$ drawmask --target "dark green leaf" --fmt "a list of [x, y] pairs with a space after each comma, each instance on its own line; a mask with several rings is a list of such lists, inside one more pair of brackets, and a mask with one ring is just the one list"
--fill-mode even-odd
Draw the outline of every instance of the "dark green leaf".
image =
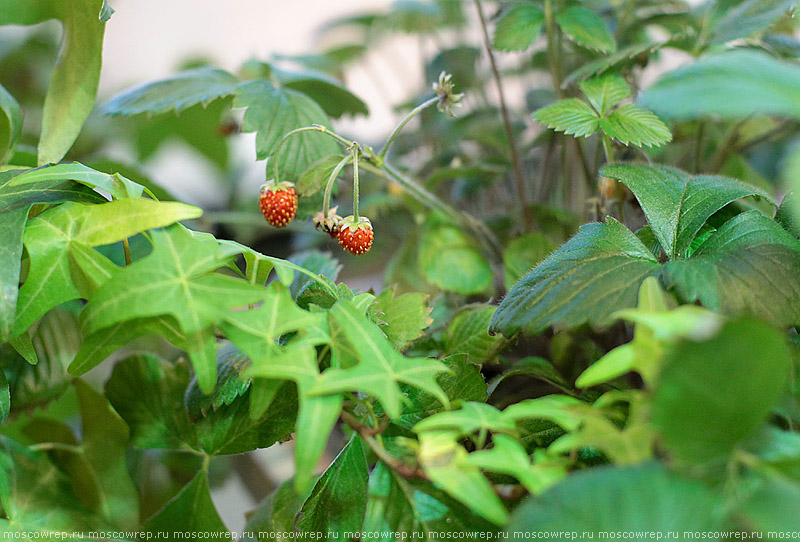
[[0, 425], [5, 424], [11, 409], [9, 386], [9, 384], [4, 370], [0, 366]]
[[515, 239], [509, 243], [503, 253], [504, 275], [504, 282], [506, 289], [511, 289], [518, 280], [556, 249], [557, 245], [551, 241], [544, 235], [538, 232], [531, 232]]
[[197, 104], [207, 105], [214, 100], [233, 94], [236, 90], [237, 78], [224, 70], [207, 67], [203, 67], [183, 72], [173, 77], [146, 84], [123, 92], [115, 96], [102, 107], [103, 113], [110, 115], [134, 115], [143, 113], [158, 114], [169, 112], [177, 113]]
[[458, 312], [449, 325], [443, 337], [444, 351], [449, 354], [462, 353], [466, 354], [469, 362], [475, 364], [480, 364], [492, 361], [500, 350], [507, 346], [507, 342], [503, 337], [489, 335], [488, 328], [496, 309], [494, 305], [478, 305], [466, 307]]
[[750, 435], [761, 425], [784, 390], [789, 364], [789, 353], [780, 332], [752, 318], [728, 322], [714, 338], [703, 342], [683, 341], [667, 352], [652, 405], [652, 420], [668, 450], [677, 457], [690, 462], [701, 463], [726, 458], [736, 446]]
[[557, 13], [555, 19], [561, 29], [567, 37], [581, 46], [604, 53], [613, 53], [616, 49], [616, 43], [613, 36], [606, 26], [604, 20], [590, 10], [582, 7], [573, 6]]
[[0, 164], [3, 164], [14, 148], [21, 133], [22, 123], [22, 116], [19, 104], [9, 92], [0, 84]]
[[492, 273], [488, 262], [478, 249], [475, 244], [459, 227], [446, 223], [439, 223], [435, 217], [428, 219], [422, 233], [418, 249], [419, 266], [426, 280], [442, 289], [467, 295], [484, 292], [491, 287]]
[[350, 535], [344, 533], [360, 533], [363, 526], [367, 503], [368, 480], [369, 475], [366, 461], [360, 438], [355, 435], [332, 463], [315, 485], [310, 495], [301, 508], [295, 527], [302, 532], [311, 533], [324, 533], [324, 538], [347, 539]]
[[300, 176], [296, 184], [298, 195], [303, 196], [310, 196], [324, 189], [328, 181], [331, 174], [343, 158], [339, 155], [331, 155], [316, 161], [307, 168]]
[[296, 73], [280, 69], [272, 65], [272, 73], [276, 75], [280, 81], [282, 86], [303, 93], [311, 98], [322, 107], [326, 114], [334, 118], [339, 118], [346, 114], [353, 115], [365, 115], [369, 113], [367, 106], [360, 98], [351, 92], [330, 76], [324, 73], [310, 70]]
[[541, 32], [544, 20], [544, 15], [541, 9], [534, 5], [516, 5], [505, 11], [497, 21], [493, 39], [494, 48], [501, 51], [521, 51], [530, 47]]
[[655, 274], [659, 268], [658, 262], [636, 236], [616, 220], [609, 218], [607, 223], [593, 223], [582, 226], [578, 234], [521, 279], [509, 292], [496, 311], [489, 329], [510, 336], [521, 330], [535, 334], [551, 325], [576, 326], [586, 322], [601, 324], [610, 322], [615, 311], [636, 306], [639, 286], [646, 277]]
[[709, 42], [713, 44], [720, 44], [740, 38], [744, 38], [767, 28], [776, 20], [796, 5], [796, 0], [746, 0], [734, 5], [723, 14], [713, 25]]
[[725, 177], [704, 175], [694, 176], [674, 168], [659, 165], [653, 166], [642, 164], [620, 164], [605, 167], [601, 171], [602, 175], [616, 179], [628, 186], [637, 198], [658, 240], [671, 259], [681, 257], [690, 246], [694, 238], [708, 218], [730, 202], [748, 196], [755, 195], [772, 201], [763, 190], [739, 181]]
[[298, 494], [295, 489], [294, 481], [290, 479], [285, 482], [272, 494], [264, 500], [248, 520], [243, 532], [252, 533], [257, 537], [252, 539], [264, 542], [287, 539], [287, 533], [294, 533], [294, 527], [295, 517], [310, 494], [313, 488], [309, 487], [306, 492]]

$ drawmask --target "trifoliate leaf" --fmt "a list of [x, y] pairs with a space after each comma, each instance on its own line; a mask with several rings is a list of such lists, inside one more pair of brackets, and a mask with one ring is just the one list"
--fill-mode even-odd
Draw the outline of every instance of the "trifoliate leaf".
[[591, 104], [601, 117], [606, 117], [613, 106], [631, 96], [631, 91], [630, 87], [623, 77], [616, 74], [609, 74], [603, 76], [585, 80], [579, 83], [579, 87]]

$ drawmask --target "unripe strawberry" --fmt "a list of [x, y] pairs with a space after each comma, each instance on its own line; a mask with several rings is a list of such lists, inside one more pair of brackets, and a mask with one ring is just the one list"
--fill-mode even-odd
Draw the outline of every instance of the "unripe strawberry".
[[276, 227], [285, 227], [289, 222], [295, 218], [298, 206], [298, 198], [292, 183], [284, 182], [276, 183], [273, 181], [269, 181], [262, 186], [259, 201], [259, 205], [262, 213], [269, 224]]
[[363, 255], [369, 251], [373, 243], [374, 235], [371, 223], [366, 217], [360, 217], [356, 220], [352, 215], [343, 219], [339, 226], [338, 238], [340, 246], [346, 251], [356, 255]]

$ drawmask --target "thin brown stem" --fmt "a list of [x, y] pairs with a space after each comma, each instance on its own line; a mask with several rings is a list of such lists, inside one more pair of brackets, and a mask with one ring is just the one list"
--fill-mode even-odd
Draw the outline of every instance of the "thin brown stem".
[[502, 82], [491, 47], [491, 43], [485, 18], [480, 0], [473, 0], [480, 22], [482, 31], [484, 48], [486, 52], [499, 96], [501, 115], [505, 132], [508, 140], [513, 170], [514, 182], [521, 207], [522, 215], [526, 229], [530, 229], [532, 225], [532, 214], [526, 203], [524, 180], [521, 163], [508, 111]]
[[374, 429], [362, 423], [354, 416], [346, 411], [342, 411], [340, 415], [341, 420], [353, 429], [368, 446], [379, 459], [399, 475], [405, 478], [425, 478], [425, 475], [419, 467], [410, 465], [396, 458], [388, 453], [388, 451], [379, 444], [374, 437]]

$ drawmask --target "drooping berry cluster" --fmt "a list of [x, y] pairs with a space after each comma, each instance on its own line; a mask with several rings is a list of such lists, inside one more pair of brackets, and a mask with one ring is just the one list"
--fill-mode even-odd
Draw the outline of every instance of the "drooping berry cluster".
[[262, 185], [259, 200], [259, 205], [262, 213], [269, 224], [276, 227], [285, 227], [289, 222], [295, 218], [298, 207], [298, 198], [293, 184], [286, 182], [276, 183], [273, 181], [269, 181]]

